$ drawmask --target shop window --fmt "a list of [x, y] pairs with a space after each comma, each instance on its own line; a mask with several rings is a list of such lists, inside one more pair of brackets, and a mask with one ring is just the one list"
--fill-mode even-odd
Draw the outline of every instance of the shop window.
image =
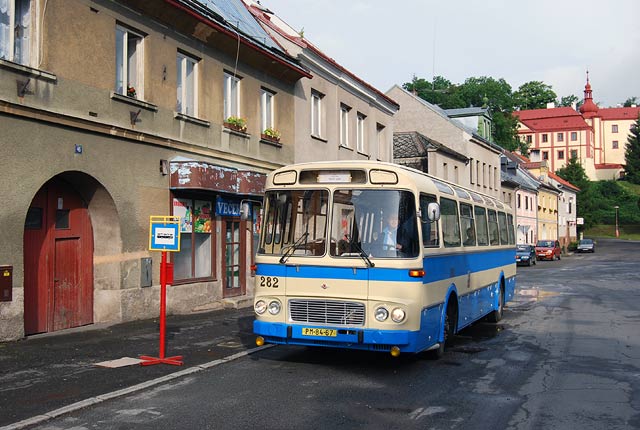
[[214, 253], [213, 248], [215, 241], [213, 236], [214, 232], [212, 212], [213, 205], [212, 201], [178, 197], [173, 199], [173, 216], [180, 216], [180, 228], [181, 234], [180, 252], [173, 253], [174, 277], [175, 281], [214, 277], [213, 264]]

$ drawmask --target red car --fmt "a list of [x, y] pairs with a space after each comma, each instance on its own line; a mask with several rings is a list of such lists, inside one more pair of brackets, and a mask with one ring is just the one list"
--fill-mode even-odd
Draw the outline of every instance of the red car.
[[559, 241], [555, 240], [539, 240], [536, 244], [535, 248], [537, 260], [561, 260], [561, 250], [560, 246]]

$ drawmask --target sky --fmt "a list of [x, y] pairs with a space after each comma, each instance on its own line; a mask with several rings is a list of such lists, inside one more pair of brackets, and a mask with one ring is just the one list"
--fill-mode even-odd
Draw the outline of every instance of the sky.
[[640, 0], [632, 0], [394, 0], [261, 0], [262, 5], [269, 8], [294, 29], [304, 30], [304, 37], [344, 67], [384, 93], [395, 84], [401, 85], [416, 76], [430, 81], [434, 75], [444, 77], [455, 84], [460, 84], [470, 77], [490, 76], [496, 79], [504, 78], [515, 92], [524, 82], [541, 81], [551, 86], [559, 98], [573, 94], [582, 99], [588, 69], [594, 100], [602, 107], [616, 106], [634, 95], [640, 102]]

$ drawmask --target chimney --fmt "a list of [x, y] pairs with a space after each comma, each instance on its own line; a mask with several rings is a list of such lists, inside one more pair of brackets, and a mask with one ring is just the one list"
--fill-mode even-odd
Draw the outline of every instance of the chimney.
[[553, 102], [549, 102], [548, 104], [547, 102], [546, 108], [549, 109], [555, 108], [555, 103]]
[[571, 103], [571, 106], [573, 110], [577, 111], [577, 102], [575, 101]]

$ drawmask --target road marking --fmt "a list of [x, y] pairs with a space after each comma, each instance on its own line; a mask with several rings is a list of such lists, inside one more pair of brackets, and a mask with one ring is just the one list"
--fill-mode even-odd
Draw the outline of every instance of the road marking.
[[190, 375], [216, 366], [275, 346], [273, 343], [231, 355], [227, 357], [210, 362], [198, 365], [151, 380], [123, 389], [100, 395], [71, 404], [55, 410], [20, 421], [6, 426], [0, 427], [0, 430], [16, 430], [44, 422], [68, 413], [112, 399], [139, 391], [169, 381], [188, 375]]

